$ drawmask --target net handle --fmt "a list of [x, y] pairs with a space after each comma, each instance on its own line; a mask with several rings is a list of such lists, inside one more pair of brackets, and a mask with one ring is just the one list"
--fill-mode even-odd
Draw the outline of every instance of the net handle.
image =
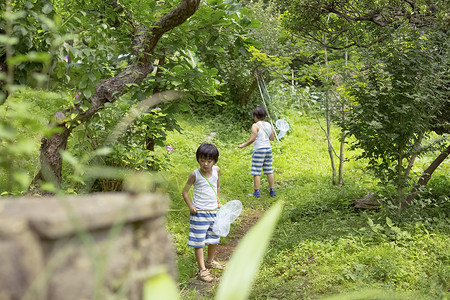
[[[255, 77], [256, 77], [259, 90], [260, 91], [263, 102], [264, 105], [271, 124], [272, 126], [272, 128], [274, 128], [273, 121], [269, 113], [268, 108], [264, 99], [264, 96], [261, 88], [261, 84], [259, 78], [255, 70]], [[280, 142], [276, 134], [275, 136], [278, 142]]]
[[[184, 212], [189, 211], [189, 209], [168, 209], [168, 212]], [[217, 211], [220, 209], [197, 209], [197, 211]]]
[[270, 139], [270, 136], [261, 124], [260, 125], [258, 121], [256, 124], [257, 124], [259, 128], [263, 129], [263, 130], [269, 139]]

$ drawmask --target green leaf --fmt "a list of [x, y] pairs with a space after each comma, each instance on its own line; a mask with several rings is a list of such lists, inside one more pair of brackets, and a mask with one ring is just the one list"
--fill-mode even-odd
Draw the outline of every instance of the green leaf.
[[68, 162], [73, 166], [77, 166], [79, 164], [77, 158], [68, 152], [67, 151], [63, 151], [62, 150], [61, 155], [64, 161]]
[[24, 141], [15, 142], [15, 143], [9, 146], [9, 150], [14, 153], [19, 154], [17, 153], [30, 154], [33, 152], [33, 145], [32, 141], [28, 140], [24, 140]]
[[222, 277], [215, 300], [243, 300], [248, 298], [254, 278], [258, 270], [264, 255], [273, 231], [283, 208], [283, 202], [278, 201], [255, 226], [251, 228], [240, 243], [232, 256]]
[[392, 228], [393, 227], [393, 223], [391, 219], [388, 217], [386, 217], [386, 224], [390, 227]]
[[178, 106], [178, 107], [180, 110], [181, 111], [186, 112], [190, 110], [191, 109], [189, 105], [184, 103], [180, 103]]
[[177, 74], [181, 74], [185, 71], [184, 70], [183, 66], [179, 65], [177, 65], [173, 67], [171, 71]]
[[26, 16], [26, 12], [21, 10], [20, 11], [12, 13], [4, 12], [2, 16], [6, 21], [14, 21], [14, 20], [22, 18]]
[[40, 62], [44, 63], [50, 60], [50, 53], [36, 52], [30, 52], [26, 55], [18, 55], [8, 59], [8, 63], [11, 64], [17, 64], [28, 61]]
[[27, 30], [22, 26], [21, 25], [17, 25], [13, 27], [13, 30], [15, 34], [19, 34], [23, 36], [25, 36], [27, 34]]
[[32, 76], [37, 82], [41, 82], [42, 83], [47, 81], [48, 77], [47, 75], [35, 72], [33, 74], [32, 72]]
[[29, 9], [30, 9], [34, 6], [28, 1], [27, 0], [24, 4], [25, 7]]
[[85, 89], [84, 91], [83, 89], [83, 94], [86, 98], [90, 98], [92, 94], [90, 90], [89, 89]]
[[[53, 20], [43, 15], [39, 15], [38, 17], [40, 21], [44, 24], [51, 30], [56, 30], [56, 26]], [[46, 39], [48, 45], [51, 45], [51, 39], [49, 38]]]
[[42, 183], [41, 189], [45, 191], [54, 192], [58, 191], [57, 190], [57, 189], [53, 183], [48, 182], [43, 184]]
[[45, 14], [49, 14], [53, 9], [52, 5], [49, 3], [47, 3], [47, 5], [46, 3], [42, 9], [42, 12]]
[[23, 187], [25, 188], [26, 187], [30, 184], [31, 180], [29, 175], [25, 172], [14, 172], [13, 177], [15, 180], [17, 182]]
[[178, 292], [177, 286], [172, 278], [165, 272], [154, 276], [148, 280], [145, 284], [144, 289], [144, 300], [159, 300], [157, 299], [166, 300], [173, 300], [180, 299]]
[[105, 156], [111, 153], [112, 153], [112, 149], [108, 147], [104, 147], [100, 148], [96, 150], [92, 153], [91, 154], [92, 158], [94, 156], [100, 155], [98, 156]]
[[243, 47], [239, 47], [239, 53], [244, 56], [248, 56], [248, 51]]
[[0, 44], [10, 45], [14, 45], [18, 43], [19, 41], [20, 40], [16, 37], [9, 37], [5, 35], [0, 35]]
[[17, 130], [14, 128], [10, 126], [5, 126], [1, 124], [0, 125], [0, 138], [3, 139], [11, 139], [15, 137], [17, 133]]
[[226, 51], [222, 48], [224, 47], [218, 46], [211, 46], [213, 47], [209, 47], [212, 49], [219, 52], [223, 52], [222, 53]]
[[95, 82], [96, 81], [96, 77], [94, 73], [90, 72], [88, 76], [91, 81]]

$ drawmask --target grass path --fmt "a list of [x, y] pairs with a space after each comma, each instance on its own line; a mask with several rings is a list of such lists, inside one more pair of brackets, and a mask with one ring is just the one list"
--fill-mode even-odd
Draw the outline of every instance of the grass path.
[[[232, 226], [235, 228], [230, 233], [225, 243], [221, 243], [218, 245], [217, 256], [217, 260], [223, 264], [227, 264], [239, 242], [245, 235], [250, 228], [262, 217], [265, 211], [260, 209], [245, 209], [239, 218], [236, 220], [237, 226]], [[211, 294], [219, 281], [223, 271], [217, 270], [212, 270], [212, 273], [216, 279], [213, 283], [207, 283], [202, 281], [195, 277], [190, 280], [186, 285], [182, 293], [183, 299], [188, 299], [190, 295], [194, 299], [207, 299], [211, 298]]]

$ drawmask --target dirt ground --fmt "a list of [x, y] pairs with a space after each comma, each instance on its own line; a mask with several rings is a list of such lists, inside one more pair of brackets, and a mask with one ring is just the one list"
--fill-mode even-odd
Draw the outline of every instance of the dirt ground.
[[[245, 210], [237, 220], [235, 225], [233, 224], [234, 228], [227, 238], [225, 243], [221, 242], [218, 246], [216, 260], [226, 265], [238, 244], [247, 232], [259, 219], [264, 214], [264, 210]], [[213, 283], [206, 283], [196, 278], [192, 278], [185, 289], [182, 294], [187, 294], [195, 290], [196, 298], [199, 299], [203, 299], [206, 294], [213, 289], [220, 279], [221, 271], [212, 270], [212, 273], [216, 279]]]

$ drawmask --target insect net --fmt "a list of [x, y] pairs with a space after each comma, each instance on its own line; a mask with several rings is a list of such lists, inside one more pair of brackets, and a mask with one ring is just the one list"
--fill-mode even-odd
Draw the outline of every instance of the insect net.
[[277, 136], [278, 139], [281, 139], [289, 129], [289, 125], [288, 122], [283, 119], [280, 119], [276, 121], [275, 125], [278, 130], [280, 130]]
[[220, 236], [224, 237], [227, 236], [230, 230], [230, 224], [235, 221], [240, 214], [242, 210], [242, 203], [238, 200], [232, 200], [223, 205], [219, 210], [217, 214], [217, 217], [213, 226], [213, 231]]

